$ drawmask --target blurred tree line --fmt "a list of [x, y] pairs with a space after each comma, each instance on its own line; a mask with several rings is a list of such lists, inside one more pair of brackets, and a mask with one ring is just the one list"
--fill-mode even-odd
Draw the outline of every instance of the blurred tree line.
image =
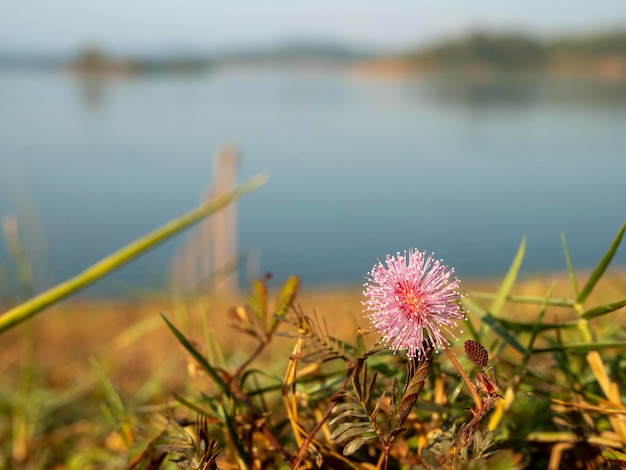
[[426, 49], [411, 52], [405, 55], [404, 59], [425, 66], [445, 68], [462, 68], [473, 65], [480, 65], [499, 70], [522, 69], [537, 69], [551, 66], [558, 62], [571, 61], [576, 62], [612, 58], [626, 61], [626, 29], [617, 31], [580, 36], [566, 37], [549, 40], [541, 39], [518, 33], [494, 34], [479, 32], [438, 44]]

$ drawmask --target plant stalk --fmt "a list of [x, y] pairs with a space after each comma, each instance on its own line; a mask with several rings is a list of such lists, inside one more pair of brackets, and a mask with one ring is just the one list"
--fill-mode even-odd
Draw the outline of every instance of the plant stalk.
[[454, 366], [457, 370], [459, 374], [466, 384], [470, 392], [475, 403], [476, 409], [479, 410], [483, 407], [483, 403], [475, 387], [462, 367], [454, 355], [449, 348], [445, 347], [443, 349]]

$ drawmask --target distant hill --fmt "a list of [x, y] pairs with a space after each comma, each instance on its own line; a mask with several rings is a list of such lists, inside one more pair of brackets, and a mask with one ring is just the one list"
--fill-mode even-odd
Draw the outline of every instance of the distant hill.
[[616, 31], [544, 40], [524, 34], [492, 34], [480, 32], [442, 42], [428, 48], [411, 51], [407, 53], [378, 58], [373, 61], [360, 64], [359, 69], [365, 73], [417, 74], [422, 73], [448, 73], [478, 75], [514, 72], [537, 72], [555, 74], [572, 74], [601, 76], [607, 78], [626, 79], [626, 30]]
[[95, 45], [84, 48], [72, 57], [49, 57], [44, 54], [14, 53], [0, 51], [0, 66], [17, 66], [33, 68], [67, 68], [80, 75], [104, 75], [109, 76], [154, 73], [190, 73], [204, 71], [213, 67], [239, 65], [275, 65], [298, 66], [311, 64], [316, 66], [346, 64], [359, 60], [371, 59], [374, 55], [357, 49], [330, 42], [324, 42], [300, 40], [265, 46], [253, 46], [218, 52], [203, 52], [198, 50], [190, 51], [123, 54], [113, 54]]
[[62, 66], [68, 61], [67, 57], [59, 55], [40, 53], [18, 53], [10, 50], [0, 49], [0, 69], [3, 67], [10, 67], [33, 68], [42, 69], [57, 68]]
[[200, 72], [205, 70], [211, 66], [211, 61], [204, 57], [196, 57], [180, 55], [171, 56], [124, 58], [110, 56], [103, 51], [96, 47], [89, 47], [81, 52], [77, 57], [65, 65], [78, 75], [91, 76], [109, 76], [138, 74], [171, 73], [182, 74]]
[[349, 61], [371, 57], [372, 55], [356, 49], [336, 43], [300, 40], [295, 40], [268, 46], [261, 46], [245, 48], [217, 55], [217, 59], [226, 60], [278, 61], [286, 61], [308, 59], [319, 59], [335, 61]]
[[366, 76], [408, 76], [427, 73], [439, 73], [479, 77], [503, 73], [523, 72], [590, 76], [626, 81], [626, 29], [613, 31], [563, 37], [548, 40], [521, 33], [499, 34], [478, 32], [444, 41], [429, 47], [412, 50], [402, 53], [382, 55], [330, 41], [294, 40], [275, 45], [255, 46], [220, 52], [202, 52], [197, 49], [193, 52], [137, 54], [130, 56], [113, 55], [93, 46], [81, 51], [73, 57], [38, 54], [19, 54], [0, 51], [0, 66], [22, 66], [34, 68], [67, 68], [81, 75], [121, 75], [155, 73], [196, 73], [217, 67], [244, 66], [348, 66], [351, 71]]
[[418, 62], [424, 65], [435, 67], [465, 67], [477, 63], [483, 64], [503, 69], [540, 66], [545, 63], [547, 56], [547, 47], [539, 41], [530, 37], [521, 35], [490, 35], [483, 33], [476, 33], [469, 36], [445, 42], [425, 50], [408, 53], [403, 59]]

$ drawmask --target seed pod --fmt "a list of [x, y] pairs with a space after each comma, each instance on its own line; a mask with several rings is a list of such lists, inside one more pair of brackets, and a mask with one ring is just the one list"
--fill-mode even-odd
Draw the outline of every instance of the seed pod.
[[486, 366], [488, 361], [488, 353], [486, 349], [479, 343], [475, 341], [471, 340], [467, 340], [464, 344], [464, 349], [466, 354], [471, 361], [476, 365], [480, 367]]

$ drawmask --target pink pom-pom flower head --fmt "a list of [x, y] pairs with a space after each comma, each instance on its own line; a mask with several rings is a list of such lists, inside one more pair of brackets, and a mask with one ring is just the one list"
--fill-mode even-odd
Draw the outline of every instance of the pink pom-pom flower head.
[[453, 276], [454, 270], [433, 259], [433, 254], [427, 255], [417, 250], [412, 250], [395, 256], [386, 255], [385, 266], [380, 260], [366, 277], [364, 294], [366, 299], [363, 303], [367, 316], [373, 327], [382, 335], [382, 342], [390, 346], [393, 351], [406, 350], [408, 357], [423, 357], [428, 349], [440, 349], [449, 344], [447, 334], [457, 340], [457, 322], [466, 320], [465, 313], [459, 302], [462, 296], [459, 290], [460, 281]]

